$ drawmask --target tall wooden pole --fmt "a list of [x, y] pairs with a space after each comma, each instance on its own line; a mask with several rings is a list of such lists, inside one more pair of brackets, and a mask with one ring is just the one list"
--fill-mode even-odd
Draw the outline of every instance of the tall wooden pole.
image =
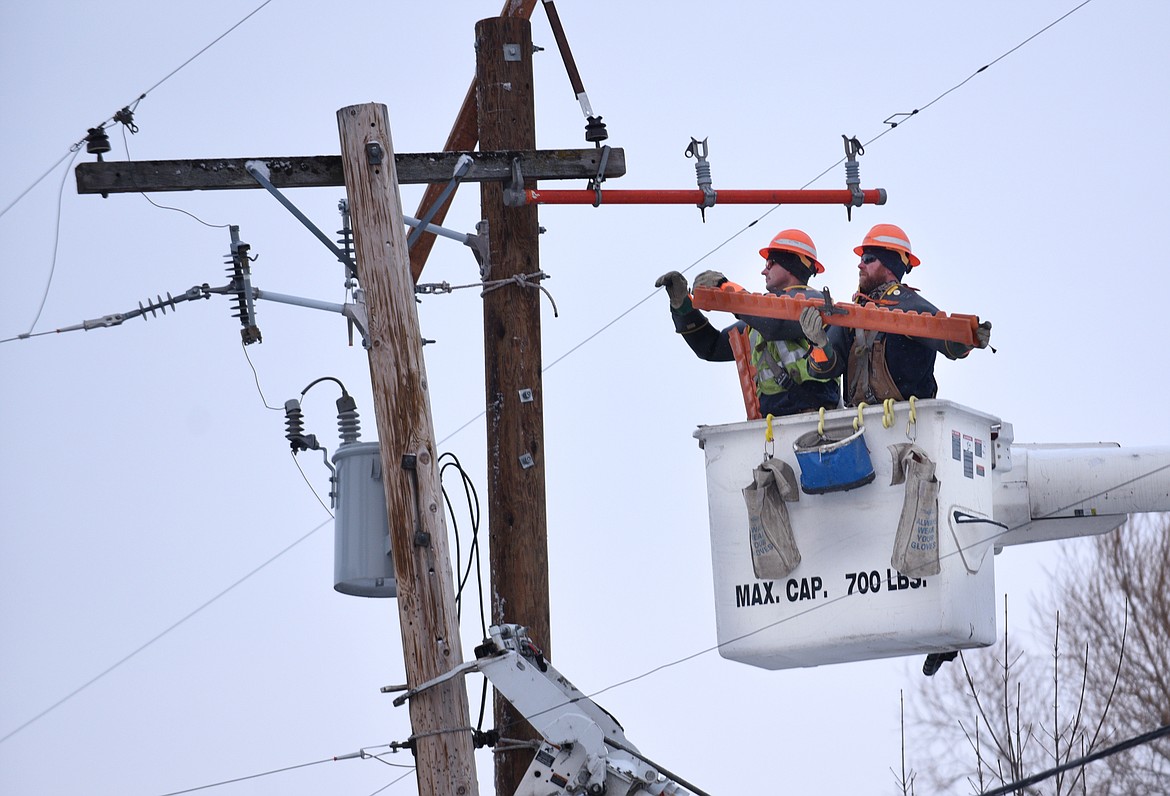
[[[516, 622], [529, 627], [532, 638], [548, 652], [551, 645], [550, 637], [541, 363], [540, 307], [541, 293], [534, 281], [527, 286], [510, 282], [484, 294], [484, 326], [487, 426], [488, 513], [493, 622]], [[482, 149], [520, 150], [535, 146], [531, 25], [526, 19], [494, 18], [477, 22], [476, 34], [479, 141]], [[496, 281], [539, 272], [537, 208], [504, 206], [500, 183], [481, 183], [482, 214], [488, 223], [491, 269], [486, 281]], [[498, 752], [496, 759], [496, 794], [513, 794], [533, 756], [531, 751]], [[534, 738], [535, 733], [498, 694], [495, 701], [495, 722], [503, 738]]]
[[[434, 446], [434, 434], [400, 198], [386, 106], [366, 103], [337, 111], [345, 179], [353, 227], [358, 277], [365, 291], [368, 310], [369, 359], [398, 591], [397, 601], [408, 685], [414, 686], [445, 673], [463, 660], [454, 604], [454, 586]], [[409, 702], [419, 796], [478, 796], [466, 690], [462, 677], [414, 696]]]
[[[475, 146], [478, 133], [476, 94], [477, 82], [473, 80], [466, 94], [444, 147], [444, 151], [473, 150]], [[418, 280], [435, 240], [435, 235], [423, 232], [410, 251], [413, 279]], [[505, 0], [500, 17], [514, 16], [529, 19], [538, 0]], [[427, 186], [415, 216], [420, 218], [434, 205], [446, 185], [437, 182]], [[432, 217], [431, 223], [441, 225], [454, 198], [453, 192]]]

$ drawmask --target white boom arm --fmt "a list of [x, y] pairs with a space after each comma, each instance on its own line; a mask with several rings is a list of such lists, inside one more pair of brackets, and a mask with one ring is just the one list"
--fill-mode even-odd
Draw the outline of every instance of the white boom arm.
[[[447, 680], [472, 672], [481, 672], [544, 739], [514, 796], [562, 796], [580, 794], [591, 796], [679, 796], [704, 795], [702, 791], [646, 760], [626, 739], [621, 724], [562, 676], [530, 640], [524, 627], [513, 624], [491, 626], [489, 637], [475, 651], [477, 660], [466, 663], [395, 698], [396, 707], [414, 695]], [[679, 783], [686, 784], [692, 791], [685, 790]]]

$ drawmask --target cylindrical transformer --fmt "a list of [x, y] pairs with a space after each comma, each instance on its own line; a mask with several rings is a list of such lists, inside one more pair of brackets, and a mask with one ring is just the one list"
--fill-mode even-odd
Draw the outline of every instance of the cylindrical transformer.
[[382, 477], [380, 449], [378, 442], [355, 442], [340, 446], [332, 458], [336, 471], [335, 555], [334, 578], [336, 591], [350, 595], [368, 597], [396, 597], [397, 585], [388, 529], [387, 507]]

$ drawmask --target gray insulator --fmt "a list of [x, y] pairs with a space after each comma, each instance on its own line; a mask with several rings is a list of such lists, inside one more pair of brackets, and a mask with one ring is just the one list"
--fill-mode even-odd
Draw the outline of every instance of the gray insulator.
[[860, 186], [859, 166], [860, 164], [856, 161], [847, 161], [845, 165], [846, 167], [846, 186]]
[[705, 160], [699, 160], [695, 165], [697, 181], [700, 188], [708, 187], [712, 185], [711, 164]]
[[360, 437], [360, 422], [358, 413], [356, 409], [356, 401], [348, 394], [338, 399], [337, 403], [338, 415], [338, 427], [342, 445], [352, 444], [358, 442]]
[[299, 401], [295, 399], [291, 399], [285, 402], [286, 428], [286, 436], [294, 453], [301, 450], [318, 449], [318, 444], [314, 436], [304, 434], [303, 415]]

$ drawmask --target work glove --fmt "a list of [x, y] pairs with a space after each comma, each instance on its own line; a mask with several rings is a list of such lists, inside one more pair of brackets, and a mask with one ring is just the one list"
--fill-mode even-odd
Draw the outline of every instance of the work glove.
[[984, 321], [978, 325], [975, 331], [976, 343], [976, 347], [982, 349], [989, 346], [992, 325], [989, 321]]
[[821, 314], [816, 307], [808, 306], [802, 309], [799, 320], [804, 336], [816, 347], [823, 348], [827, 346], [828, 340]]
[[677, 271], [670, 271], [659, 277], [655, 283], [655, 287], [665, 288], [673, 311], [681, 308], [689, 293], [687, 278]]
[[729, 281], [723, 273], [713, 270], [709, 270], [701, 273], [695, 278], [694, 287], [713, 288], [718, 289], [720, 286]]

